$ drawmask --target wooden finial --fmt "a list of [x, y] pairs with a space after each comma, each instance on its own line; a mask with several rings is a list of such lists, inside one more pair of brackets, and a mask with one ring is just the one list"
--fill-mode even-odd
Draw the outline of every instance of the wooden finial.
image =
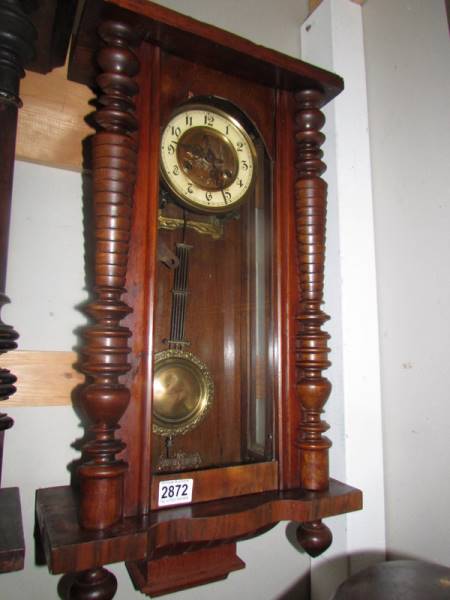
[[320, 555], [328, 549], [332, 542], [332, 532], [320, 519], [315, 521], [299, 524], [297, 531], [297, 540], [308, 555], [314, 558]]
[[103, 568], [98, 568], [82, 572], [77, 575], [69, 591], [69, 600], [111, 600], [114, 596], [117, 590], [117, 581], [115, 576], [109, 571]]

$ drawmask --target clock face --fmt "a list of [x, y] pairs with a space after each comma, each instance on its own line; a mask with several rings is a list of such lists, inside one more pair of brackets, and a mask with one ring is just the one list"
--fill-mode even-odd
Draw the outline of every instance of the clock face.
[[221, 213], [230, 211], [242, 202], [251, 188], [255, 178], [255, 149], [252, 141], [246, 132], [234, 118], [217, 108], [205, 105], [185, 106], [172, 117], [164, 129], [161, 142], [161, 172], [166, 183], [182, 204], [192, 209], [207, 213]]

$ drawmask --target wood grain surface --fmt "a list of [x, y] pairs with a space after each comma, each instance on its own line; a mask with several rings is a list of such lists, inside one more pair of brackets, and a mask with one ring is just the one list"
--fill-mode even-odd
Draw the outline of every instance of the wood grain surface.
[[293, 490], [286, 492], [272, 492], [152, 511], [148, 518], [130, 517], [101, 533], [82, 529], [78, 523], [77, 516], [78, 504], [75, 490], [68, 486], [42, 489], [38, 490], [36, 498], [37, 517], [41, 531], [45, 531], [43, 542], [49, 570], [54, 574], [92, 569], [111, 562], [144, 560], [156, 555], [160, 556], [171, 554], [170, 547], [174, 545], [191, 551], [216, 544], [253, 537], [266, 528], [281, 520], [303, 522], [361, 509], [363, 496], [360, 491], [334, 480], [330, 480], [330, 488], [325, 492], [310, 492], [303, 490]]
[[44, 76], [33, 72], [28, 72], [21, 86], [21, 96], [23, 107], [19, 114], [17, 137], [16, 158], [18, 159], [70, 170], [82, 170], [82, 142], [87, 136], [92, 135], [92, 130], [84, 120], [89, 111], [89, 102], [94, 96], [86, 86], [67, 81], [67, 67], [61, 67]]
[[[2, 356], [2, 367], [13, 370], [18, 379], [17, 392], [11, 399], [2, 402], [2, 406], [16, 407], [21, 406], [58, 406], [70, 404], [73, 390], [80, 384], [84, 382], [84, 376], [75, 370], [73, 365], [77, 362], [77, 353], [68, 351], [16, 351]], [[49, 388], [48, 381], [52, 382]]]

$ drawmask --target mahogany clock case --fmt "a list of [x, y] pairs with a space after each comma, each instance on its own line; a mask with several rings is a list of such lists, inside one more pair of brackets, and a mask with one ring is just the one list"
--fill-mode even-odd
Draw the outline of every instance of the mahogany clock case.
[[[213, 240], [217, 252], [228, 236], [238, 236], [213, 258], [208, 255], [209, 266], [227, 276], [226, 298], [220, 298], [220, 286], [207, 285], [200, 259], [194, 261], [189, 285], [193, 294], [207, 289], [211, 302], [228, 309], [227, 321], [221, 322], [220, 311], [206, 309], [208, 329], [194, 322], [203, 311], [190, 311], [186, 318], [186, 330], [196, 354], [205, 353], [201, 361], [214, 371], [217, 398], [200, 426], [172, 443], [171, 454], [201, 455], [202, 465], [210, 468], [195, 470], [194, 502], [280, 489], [301, 488], [301, 454], [298, 443], [301, 408], [296, 389], [296, 316], [299, 287], [295, 214], [293, 199], [296, 153], [294, 141], [296, 101], [293, 91], [304, 88], [314, 90], [321, 103], [331, 100], [343, 87], [339, 77], [251, 43], [148, 2], [118, 0], [114, 3], [88, 2], [75, 41], [69, 77], [83, 83], [93, 83], [94, 52], [99, 44], [95, 26], [104, 19], [127, 22], [144, 41], [135, 48], [140, 66], [137, 83], [138, 156], [124, 300], [133, 312], [121, 322], [132, 332], [129, 374], [120, 379], [130, 390], [131, 402], [120, 421], [119, 437], [127, 444], [123, 456], [128, 465], [125, 472], [124, 515], [146, 514], [155, 505], [159, 481], [170, 476], [153, 473], [166, 449], [165, 441], [153, 436], [151, 395], [154, 357], [168, 331], [170, 275], [158, 261], [158, 237], [167, 248], [174, 244], [177, 233], [158, 232], [158, 210], [160, 206], [160, 183], [159, 164], [161, 132], [174, 110], [190, 99], [217, 98], [244, 120], [260, 146], [259, 195], [265, 203], [265, 277], [266, 353], [259, 369], [252, 365], [250, 336], [238, 312], [244, 310], [248, 322], [251, 315], [251, 294], [243, 298], [244, 281], [251, 269], [242, 269], [243, 244], [235, 240], [245, 238], [247, 256], [252, 244], [243, 208], [236, 223], [226, 223], [224, 240]], [[265, 382], [267, 403], [264, 412], [267, 434], [258, 455], [250, 450], [252, 433], [251, 408], [257, 380]], [[233, 377], [224, 357], [219, 369], [219, 351], [229, 343], [248, 358], [233, 361]], [[323, 489], [328, 477], [326, 456], [328, 440], [310, 455], [323, 456], [318, 489]], [[325, 426], [320, 423], [320, 412], [313, 416], [314, 439], [319, 439]], [[195, 235], [197, 249], [212, 244], [211, 239]], [[324, 227], [324, 216], [318, 216], [318, 231]], [[319, 246], [318, 269], [324, 250]], [[320, 277], [315, 295], [320, 298]], [[197, 293], [198, 302], [205, 295]]]

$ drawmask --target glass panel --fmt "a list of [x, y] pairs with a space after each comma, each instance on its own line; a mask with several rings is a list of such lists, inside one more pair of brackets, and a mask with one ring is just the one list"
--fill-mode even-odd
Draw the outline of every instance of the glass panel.
[[[172, 128], [182, 142], [187, 139], [182, 156], [188, 173], [195, 168], [201, 184], [215, 169], [214, 180], [205, 194], [221, 190], [225, 205], [223, 210], [197, 209], [176, 197], [175, 186], [162, 183], [158, 238], [157, 286], [155, 302], [155, 374], [153, 384], [153, 421], [152, 464], [154, 472], [172, 472], [272, 460], [273, 377], [269, 352], [272, 330], [271, 283], [272, 278], [270, 165], [262, 143], [248, 126], [247, 131], [252, 135], [254, 180], [243, 200], [227, 210], [227, 191], [234, 193], [228, 180], [221, 189], [222, 181], [235, 177], [236, 185], [250, 159], [239, 155], [239, 138], [228, 140], [227, 155], [236, 150], [236, 176], [220, 169], [221, 144], [219, 127], [212, 137], [208, 131], [195, 136], [183, 131], [183, 123], [192, 124], [192, 113], [182, 113], [183, 120], [179, 119]], [[167, 170], [184, 165], [172, 164], [170, 155]], [[219, 122], [217, 115], [212, 108], [211, 115]], [[201, 189], [196, 191], [203, 202]], [[190, 145], [191, 138], [198, 141]], [[204, 122], [209, 118], [205, 111]]]

